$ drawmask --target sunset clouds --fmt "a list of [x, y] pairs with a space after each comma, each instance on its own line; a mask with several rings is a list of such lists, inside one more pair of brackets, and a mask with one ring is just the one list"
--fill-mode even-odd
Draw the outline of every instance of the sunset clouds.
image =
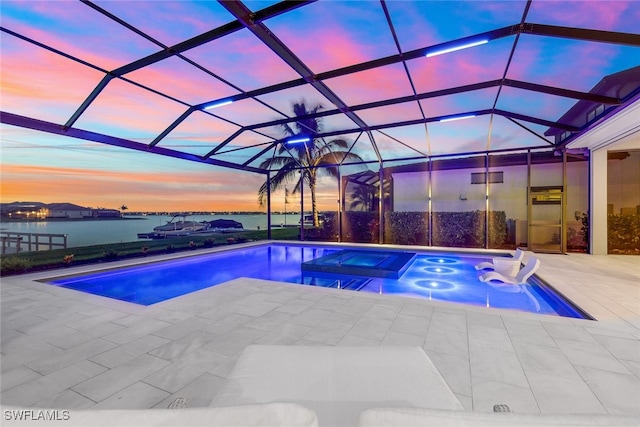
[[197, 211], [244, 210], [250, 211], [257, 210], [257, 189], [263, 182], [262, 175], [246, 173], [230, 174], [225, 171], [191, 167], [187, 168], [159, 170], [152, 173], [76, 168], [49, 167], [22, 165], [3, 165], [1, 188], [3, 202], [20, 201], [29, 201], [54, 202], [69, 201], [83, 206], [116, 208], [125, 203], [132, 211], [179, 211], [185, 209]]
[[[138, 34], [78, 1], [2, 1], [2, 27], [77, 58], [81, 63], [5, 33], [1, 34], [2, 64], [0, 68], [1, 111], [64, 125], [106, 75], [82, 60], [108, 72], [215, 29], [236, 19], [218, 2], [184, 1], [145, 1], [125, 2], [102, 0], [92, 2], [148, 35]], [[2, 125], [2, 202], [28, 199], [116, 207], [124, 203], [134, 210], [259, 210], [257, 192], [265, 176], [125, 150]], [[248, 29], [244, 28], [181, 54], [189, 61], [173, 56], [112, 79], [75, 123], [73, 127], [148, 144], [191, 107], [295, 79], [301, 76]], [[497, 79], [512, 79], [587, 92], [605, 76], [640, 64], [640, 48], [527, 34], [521, 34], [509, 63], [516, 35], [493, 40], [484, 45], [434, 57], [419, 57], [406, 62], [411, 80], [401, 62], [325, 80], [325, 85], [349, 106], [445, 89]], [[315, 74], [399, 54], [381, 3], [372, 1], [318, 1], [265, 20], [262, 24]], [[520, 23], [526, 1], [389, 1], [385, 2], [401, 51], [406, 52]], [[434, 155], [494, 149], [538, 146], [546, 142], [507, 119], [488, 115], [461, 122], [397, 127], [371, 133], [385, 160], [416, 155], [418, 151]], [[326, 111], [337, 107], [308, 83], [207, 111], [194, 111], [157, 145], [203, 156], [243, 126], [272, 121], [291, 115], [291, 103], [305, 101], [310, 107], [321, 103]], [[355, 112], [369, 126], [450, 115], [477, 110], [495, 108], [555, 121], [576, 102], [572, 99], [507, 87], [491, 88]], [[526, 22], [532, 23], [634, 33], [640, 20], [640, 1], [549, 1], [533, 0]], [[280, 127], [269, 127], [241, 133], [213, 158], [243, 164], [284, 133]], [[324, 131], [358, 128], [348, 116], [341, 113], [321, 119]], [[337, 181], [325, 178], [319, 191], [321, 204], [333, 209], [337, 195]], [[366, 160], [377, 159], [367, 133], [352, 149]], [[274, 2], [246, 2], [249, 8], [263, 8]], [[526, 122], [529, 128], [541, 136], [547, 128]], [[250, 163], [254, 167], [273, 153], [266, 152]], [[357, 133], [342, 136], [351, 143], [358, 137]]]

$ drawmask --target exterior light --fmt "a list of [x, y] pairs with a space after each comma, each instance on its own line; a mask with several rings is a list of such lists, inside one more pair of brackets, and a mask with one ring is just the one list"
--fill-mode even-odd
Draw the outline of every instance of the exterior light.
[[438, 121], [442, 122], [446, 122], [465, 119], [476, 117], [475, 115], [465, 115], [463, 116], [457, 116], [441, 119]]
[[427, 53], [425, 57], [431, 57], [460, 50], [480, 45], [488, 43], [488, 40], [484, 39], [474, 42], [468, 43], [463, 45], [455, 46], [448, 48], [446, 48]]
[[206, 109], [211, 109], [227, 105], [233, 103], [233, 100], [224, 100], [222, 101], [216, 102], [211, 104], [204, 107]]
[[299, 137], [301, 138], [296, 138], [287, 140], [286, 143], [289, 144], [305, 143], [310, 141], [310, 138], [308, 137]]

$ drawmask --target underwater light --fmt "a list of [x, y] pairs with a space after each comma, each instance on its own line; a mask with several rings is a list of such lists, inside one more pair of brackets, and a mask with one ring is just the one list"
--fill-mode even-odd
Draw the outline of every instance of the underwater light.
[[436, 282], [432, 282], [429, 284], [433, 287], [438, 287], [438, 283]]
[[463, 45], [455, 46], [427, 53], [425, 57], [431, 57], [460, 50], [480, 45], [488, 43], [488, 39], [484, 39], [474, 42], [468, 43]]

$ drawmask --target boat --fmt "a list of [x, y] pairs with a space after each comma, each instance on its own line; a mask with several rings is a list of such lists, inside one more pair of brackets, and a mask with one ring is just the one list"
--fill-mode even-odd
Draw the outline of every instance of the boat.
[[[304, 215], [304, 226], [314, 226], [314, 222], [313, 215]], [[324, 220], [324, 216], [321, 214], [318, 215], [319, 225], [323, 225]]]
[[171, 237], [189, 236], [190, 235], [207, 232], [209, 231], [209, 224], [206, 220], [201, 222], [197, 221], [187, 220], [187, 214], [180, 214], [178, 215], [174, 215], [166, 224], [154, 227], [153, 232], [149, 233], [138, 233], [138, 238], [157, 239]]
[[[202, 222], [187, 220], [187, 215], [182, 214], [180, 215], [174, 215], [173, 218], [164, 225], [154, 227], [154, 232], [163, 232], [198, 231], [208, 228], [208, 222]], [[177, 220], [178, 218], [182, 218], [181, 220]]]
[[205, 235], [215, 233], [226, 233], [244, 231], [243, 224], [237, 221], [226, 219], [218, 219], [211, 221], [195, 221], [187, 220], [187, 215], [181, 214], [175, 216], [165, 224], [153, 228], [153, 232], [147, 233], [138, 233], [138, 238], [151, 239], [160, 239], [172, 237], [178, 237], [196, 235]]
[[229, 232], [244, 231], [243, 224], [237, 221], [228, 219], [217, 219], [212, 221], [208, 222], [209, 228], [211, 231], [224, 233]]

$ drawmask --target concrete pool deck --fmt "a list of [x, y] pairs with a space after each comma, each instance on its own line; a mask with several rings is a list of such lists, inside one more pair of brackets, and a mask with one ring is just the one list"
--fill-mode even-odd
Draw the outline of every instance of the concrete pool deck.
[[[494, 404], [507, 404], [516, 413], [599, 413], [640, 415], [640, 257], [628, 256], [559, 255], [535, 254], [542, 262], [537, 274], [598, 320], [591, 321], [391, 296], [246, 279], [239, 279], [146, 307], [40, 283], [36, 280], [106, 268], [104, 264], [2, 278], [1, 392], [1, 405], [75, 410], [82, 409], [128, 409], [165, 408], [178, 397], [187, 398], [189, 407], [208, 407], [244, 348], [251, 344], [320, 345], [415, 345], [423, 348], [467, 411], [491, 412]], [[111, 268], [136, 262], [124, 261], [107, 264]]]

